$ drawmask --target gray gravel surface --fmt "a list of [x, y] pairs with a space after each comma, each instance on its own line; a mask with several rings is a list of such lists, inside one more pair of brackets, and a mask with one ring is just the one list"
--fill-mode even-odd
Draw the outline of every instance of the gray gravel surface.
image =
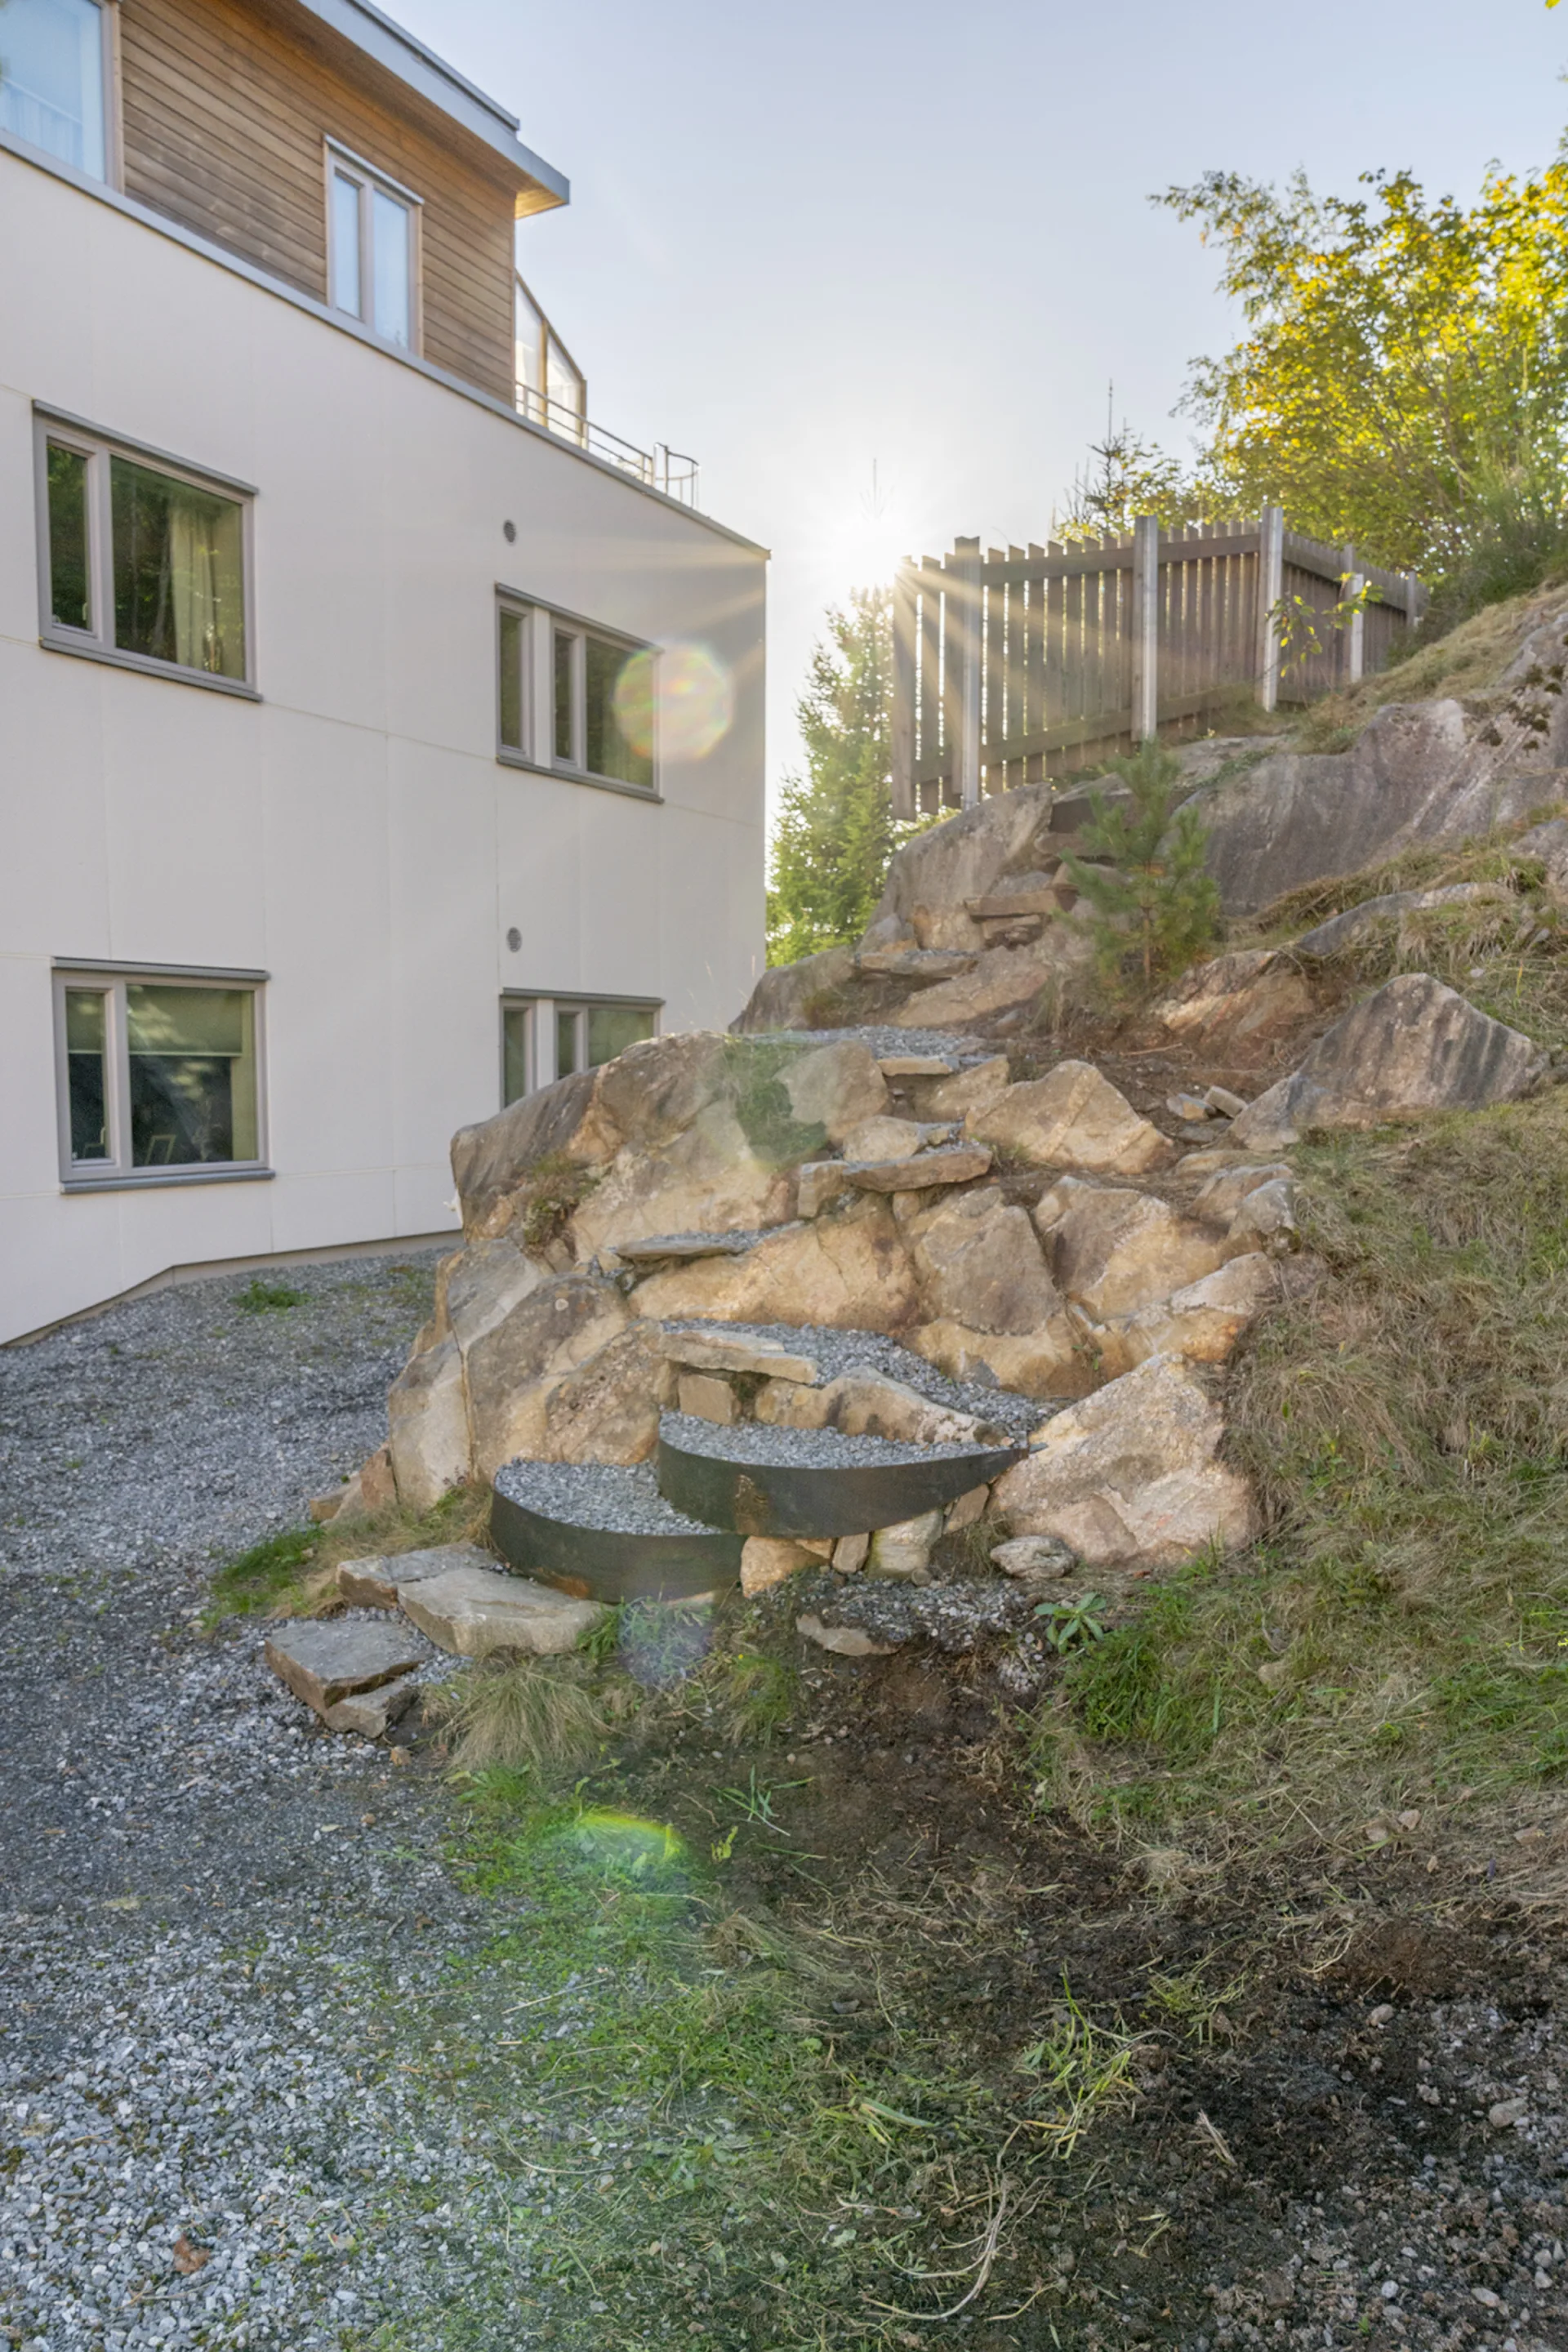
[[647, 1464], [628, 1467], [595, 1465], [568, 1465], [521, 1459], [502, 1466], [494, 1480], [496, 1490], [522, 1507], [570, 1525], [605, 1531], [654, 1535], [711, 1537], [714, 1529], [680, 1513], [659, 1494], [653, 1469]]
[[[448, 2049], [483, 2037], [484, 1976], [473, 1969], [478, 1940], [505, 1922], [471, 1902], [440, 1859], [450, 1798], [429, 1770], [329, 1734], [261, 1666], [257, 1622], [196, 1634], [211, 1561], [298, 1517], [303, 1498], [356, 1463], [384, 1436], [384, 1391], [427, 1307], [430, 1270], [365, 1261], [289, 1274], [300, 1305], [249, 1316], [234, 1279], [169, 1291], [0, 1356], [5, 1557], [0, 1571], [0, 1719], [5, 1726], [5, 1804], [0, 1811], [0, 2342], [38, 2352], [141, 2352], [154, 2346], [426, 2352], [475, 2292], [475, 2242], [500, 2245], [541, 2206], [543, 2175], [504, 2180], [447, 2084]], [[581, 2005], [571, 1991], [509, 2033], [576, 2032]], [[465, 2338], [477, 2347], [532, 2341], [516, 2324]], [[181, 2271], [179, 2240], [207, 2260]]]
[[[0, 1354], [0, 1572], [190, 1566], [208, 1557], [227, 1557], [298, 1517], [304, 1496], [330, 1487], [385, 1439], [385, 1393], [407, 1353], [438, 1252], [408, 1263], [371, 1259], [289, 1269], [264, 1281], [242, 1276], [170, 1288]], [[297, 1294], [297, 1305], [247, 1311], [259, 1286]]]
[[964, 1459], [994, 1449], [964, 1444], [925, 1445], [896, 1443], [867, 1435], [850, 1436], [831, 1429], [802, 1430], [755, 1423], [723, 1425], [668, 1411], [660, 1415], [660, 1437], [683, 1451], [721, 1460], [784, 1467], [882, 1467], [936, 1460]]
[[869, 1365], [938, 1404], [996, 1424], [1023, 1438], [1062, 1407], [1040, 1403], [993, 1384], [954, 1381], [920, 1356], [883, 1335], [860, 1330], [806, 1326], [690, 1322], [669, 1327], [673, 1329], [778, 1346], [816, 1362], [826, 1383], [855, 1367]]

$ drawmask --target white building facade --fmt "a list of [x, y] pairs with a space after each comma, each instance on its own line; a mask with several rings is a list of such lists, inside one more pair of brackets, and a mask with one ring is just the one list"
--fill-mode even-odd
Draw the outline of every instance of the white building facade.
[[[447, 1146], [454, 1129], [654, 1029], [724, 1025], [742, 1005], [763, 961], [763, 551], [649, 483], [654, 467], [599, 455], [584, 419], [539, 425], [502, 394], [511, 373], [511, 218], [565, 194], [494, 107], [357, 0], [9, 0], [0, 17], [0, 1340], [18, 1338], [175, 1269], [455, 1232]], [[209, 187], [177, 145], [249, 73], [296, 158]], [[183, 96], [184, 130], [150, 119], [160, 59], [185, 57], [188, 25], [227, 44]], [[495, 199], [505, 229], [466, 294], [458, 275], [480, 241], [462, 210]]]

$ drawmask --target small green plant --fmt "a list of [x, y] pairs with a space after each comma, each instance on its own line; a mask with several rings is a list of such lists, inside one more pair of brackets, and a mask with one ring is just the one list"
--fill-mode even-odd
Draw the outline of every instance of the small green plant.
[[570, 1160], [563, 1151], [544, 1155], [529, 1171], [526, 1181], [526, 1202], [521, 1217], [521, 1237], [526, 1247], [539, 1250], [559, 1236], [582, 1202], [600, 1180], [598, 1171]]
[[1033, 1614], [1041, 1623], [1047, 1637], [1059, 1654], [1105, 1639], [1106, 1627], [1098, 1612], [1105, 1606], [1100, 1596], [1091, 1592], [1073, 1601], [1039, 1602]]
[[785, 1042], [765, 1037], [736, 1036], [725, 1041], [726, 1076], [731, 1091], [736, 1118], [756, 1158], [780, 1169], [818, 1157], [826, 1147], [826, 1130], [819, 1123], [800, 1121], [797, 1117], [784, 1076], [801, 1049]]
[[1079, 2003], [1064, 1973], [1062, 2001], [1054, 2011], [1047, 2034], [1019, 2054], [1015, 2071], [1037, 2078], [1049, 2104], [1049, 2114], [1031, 2116], [1028, 2120], [1058, 2158], [1068, 2158], [1086, 2130], [1107, 2107], [1129, 2102], [1135, 2094], [1131, 2070], [1141, 2039], [1095, 2023]]
[[237, 1303], [240, 1310], [252, 1315], [285, 1311], [305, 1302], [305, 1292], [280, 1284], [268, 1284], [254, 1277], [249, 1285], [238, 1294]]
[[1099, 792], [1089, 794], [1092, 816], [1082, 835], [1082, 847], [1093, 863], [1068, 853], [1065, 861], [1074, 884], [1093, 910], [1092, 931], [1101, 983], [1113, 991], [1123, 980], [1130, 957], [1136, 957], [1145, 988], [1186, 968], [1216, 937], [1219, 917], [1218, 887], [1204, 867], [1207, 835], [1194, 807], [1176, 807], [1185, 790], [1181, 762], [1152, 738], [1131, 756], [1111, 762], [1111, 770], [1128, 788], [1130, 802], [1109, 802]]

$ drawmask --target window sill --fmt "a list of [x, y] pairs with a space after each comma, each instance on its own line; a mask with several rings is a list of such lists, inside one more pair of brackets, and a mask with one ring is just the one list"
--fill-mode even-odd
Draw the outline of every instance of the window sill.
[[663, 796], [657, 786], [643, 787], [558, 764], [546, 766], [504, 746], [498, 748], [496, 757], [500, 764], [563, 782], [613, 793], [655, 805], [663, 805]]
[[98, 1192], [127, 1189], [150, 1190], [193, 1184], [270, 1181], [276, 1173], [270, 1167], [258, 1163], [240, 1165], [205, 1165], [114, 1172], [99, 1177], [73, 1174], [61, 1180], [61, 1191], [67, 1193]]
[[43, 631], [38, 641], [44, 649], [126, 670], [255, 702], [264, 698], [249, 683], [161, 661], [89, 639]]

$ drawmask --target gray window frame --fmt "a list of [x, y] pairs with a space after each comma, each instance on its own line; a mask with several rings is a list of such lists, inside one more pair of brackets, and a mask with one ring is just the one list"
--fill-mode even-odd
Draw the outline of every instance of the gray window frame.
[[[330, 135], [323, 140], [323, 198], [325, 208], [329, 310], [352, 320], [381, 348], [420, 355], [423, 348], [423, 198], [387, 173]], [[336, 296], [336, 241], [333, 229], [333, 182], [341, 165], [343, 176], [359, 185], [359, 272], [362, 299], [374, 281], [374, 250], [371, 226], [372, 193], [378, 188], [409, 213], [408, 289], [410, 338], [407, 346], [378, 332], [370, 316], [342, 308]]]
[[606, 1007], [653, 1013], [653, 1036], [661, 1036], [665, 1000], [658, 996], [575, 990], [555, 993], [543, 990], [508, 989], [501, 992], [498, 1037], [500, 1103], [503, 1109], [510, 1107], [506, 1091], [506, 1013], [521, 1009], [530, 1013], [525, 1042], [527, 1080], [523, 1095], [510, 1097], [511, 1101], [522, 1100], [555, 1082], [557, 1076], [555, 1018], [560, 1012], [585, 1017], [592, 1009]]
[[[585, 734], [585, 640], [592, 638], [626, 654], [649, 653], [657, 667], [662, 649], [657, 643], [606, 625], [544, 599], [498, 583], [494, 629], [496, 758], [500, 763], [658, 805], [663, 800], [657, 723], [650, 764], [652, 782], [646, 786], [596, 773], [581, 763]], [[505, 743], [501, 734], [502, 680], [501, 614], [510, 613], [521, 619], [521, 748]], [[554, 751], [554, 639], [559, 630], [574, 639], [573, 668], [572, 759], [558, 758]]]
[[[51, 971], [58, 1166], [62, 1192], [72, 1193], [270, 1179], [274, 1172], [268, 1160], [266, 1009], [267, 971], [57, 957]], [[248, 991], [253, 998], [258, 1158], [249, 1160], [135, 1168], [130, 1159], [130, 1076], [126, 1030], [126, 986], [142, 982]], [[107, 996], [105, 1053], [109, 1069], [109, 1126], [113, 1157], [102, 1161], [78, 1161], [72, 1158], [66, 1013], [66, 993], [74, 990], [100, 991]]]
[[[252, 701], [262, 699], [256, 686], [257, 646], [254, 542], [255, 487], [207, 468], [195, 467], [163, 450], [110, 432], [66, 412], [34, 403], [37, 564], [40, 643], [46, 649]], [[113, 639], [112, 539], [110, 459], [117, 456], [237, 505], [240, 509], [242, 586], [246, 673], [239, 680], [120, 647]], [[56, 621], [52, 608], [47, 455], [51, 444], [78, 452], [88, 460], [88, 527], [89, 596], [92, 626], [85, 632]]]

